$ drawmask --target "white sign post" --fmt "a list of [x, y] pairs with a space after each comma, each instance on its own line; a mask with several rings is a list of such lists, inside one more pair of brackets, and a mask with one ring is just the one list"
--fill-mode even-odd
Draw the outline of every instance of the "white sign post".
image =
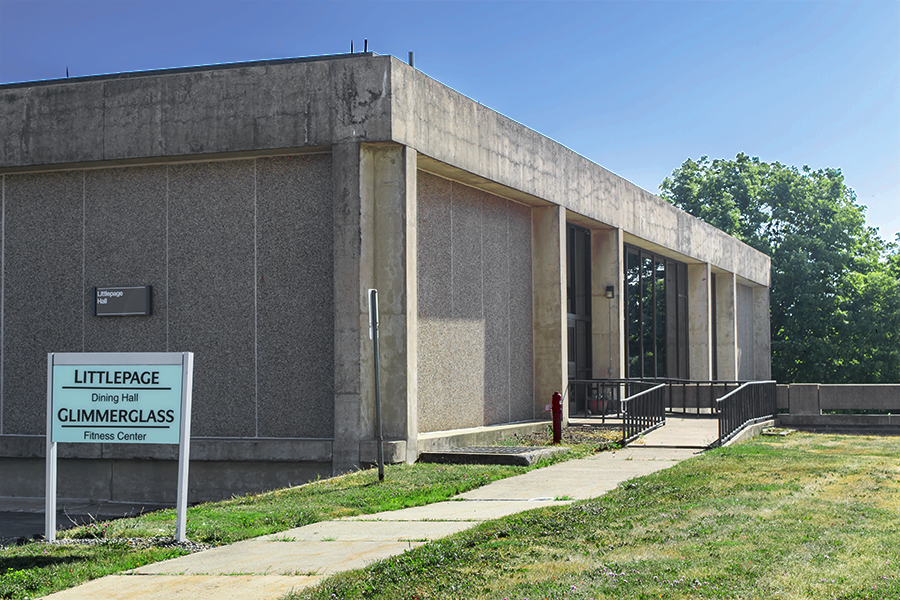
[[52, 353], [48, 355], [46, 485], [45, 528], [47, 541], [56, 540], [57, 443], [144, 443], [179, 444], [179, 460], [176, 517], [176, 540], [185, 541], [190, 434], [193, 352], [178, 353]]

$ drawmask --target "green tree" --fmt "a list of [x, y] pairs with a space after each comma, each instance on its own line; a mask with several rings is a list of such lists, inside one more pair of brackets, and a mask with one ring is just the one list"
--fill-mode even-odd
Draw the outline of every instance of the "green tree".
[[864, 207], [860, 206], [839, 169], [800, 169], [739, 154], [734, 160], [689, 159], [660, 185], [664, 199], [769, 255], [772, 259], [771, 316], [773, 377], [779, 381], [835, 383], [900, 381], [900, 352], [897, 333], [900, 329], [900, 263], [896, 244], [887, 244], [865, 222]]

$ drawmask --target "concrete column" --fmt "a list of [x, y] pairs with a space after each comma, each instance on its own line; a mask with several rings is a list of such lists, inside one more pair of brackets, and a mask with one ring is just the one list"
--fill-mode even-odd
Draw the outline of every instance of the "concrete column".
[[[551, 402], [552, 394], [557, 391], [565, 395], [567, 381], [566, 251], [565, 208], [558, 206], [532, 208], [532, 230], [534, 314], [534, 368], [535, 414], [536, 418], [549, 418], [550, 414], [543, 409]], [[568, 401], [563, 401], [563, 421], [568, 422]]]
[[[593, 342], [592, 351], [594, 376], [600, 378], [622, 379], [624, 371], [624, 302], [623, 304], [624, 249], [621, 229], [599, 229], [591, 231], [592, 303], [592, 330]], [[614, 298], [611, 300], [606, 297], [606, 286], [614, 286]]]
[[359, 467], [359, 441], [362, 437], [361, 338], [364, 334], [361, 321], [360, 270], [362, 246], [361, 211], [360, 144], [352, 143], [334, 144], [332, 151], [333, 174], [334, 258], [334, 366], [335, 386], [332, 461], [334, 474], [339, 474]]
[[711, 272], [709, 263], [688, 265], [688, 303], [689, 377], [694, 380], [710, 380], [712, 376], [712, 360], [713, 342], [712, 338], [711, 283]]
[[[417, 457], [416, 349], [417, 345], [416, 244], [416, 151], [396, 144], [362, 144], [361, 149], [361, 200], [362, 239], [360, 293], [362, 299], [361, 326], [368, 327], [368, 289], [375, 287], [379, 293], [380, 371], [382, 412], [382, 428], [385, 441], [385, 461], [390, 462], [414, 461]], [[375, 421], [374, 355], [372, 342], [366, 333], [361, 339], [361, 356], [362, 424], [359, 450], [362, 462], [373, 462], [377, 456]]]
[[386, 462], [415, 461], [417, 444], [416, 391], [416, 152], [400, 145], [377, 145], [349, 143], [333, 146], [335, 198], [335, 428], [332, 452], [334, 472], [338, 473], [358, 468], [361, 462], [374, 462], [376, 455], [374, 364], [373, 343], [368, 337], [368, 289], [375, 288], [379, 290], [380, 351], [382, 415]]
[[736, 314], [737, 310], [737, 283], [735, 273], [717, 272], [716, 277], [716, 337], [714, 350], [717, 354], [717, 379], [722, 380], [736, 380], [738, 376], [738, 343]]
[[[414, 462], [417, 457], [417, 254], [416, 150], [400, 145], [363, 146], [364, 151], [372, 152], [374, 172], [371, 177], [374, 221], [372, 233], [375, 287], [379, 290], [381, 391], [383, 430], [393, 462], [405, 461]], [[372, 416], [374, 424], [374, 405]]]
[[770, 289], [766, 287], [754, 287], [753, 292], [753, 334], [754, 354], [754, 380], [771, 380], [771, 364]]

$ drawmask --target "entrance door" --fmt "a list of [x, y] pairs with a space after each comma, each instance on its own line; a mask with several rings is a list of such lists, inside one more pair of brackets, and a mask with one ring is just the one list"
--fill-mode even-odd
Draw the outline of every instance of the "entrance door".
[[[568, 323], [568, 380], [583, 380], [592, 378], [592, 366], [591, 343], [592, 332], [591, 321], [591, 266], [590, 262], [591, 252], [590, 231], [567, 223], [567, 301]], [[569, 394], [569, 415], [585, 414], [585, 398], [583, 397], [586, 386], [577, 386], [578, 390]]]

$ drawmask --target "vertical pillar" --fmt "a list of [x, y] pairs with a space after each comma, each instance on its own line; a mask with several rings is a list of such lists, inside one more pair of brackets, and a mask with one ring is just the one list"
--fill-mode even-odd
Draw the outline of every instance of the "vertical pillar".
[[736, 314], [737, 310], [737, 281], [734, 273], [718, 272], [716, 276], [716, 334], [718, 339], [714, 340], [714, 350], [717, 354], [717, 380], [736, 380], [738, 376], [738, 343]]
[[710, 380], [712, 376], [712, 356], [713, 342], [712, 338], [711, 281], [711, 272], [709, 263], [688, 265], [688, 314], [689, 362], [689, 377], [693, 380]]
[[416, 150], [398, 145], [363, 146], [365, 152], [371, 152], [373, 172], [366, 183], [371, 186], [373, 224], [369, 231], [372, 239], [374, 288], [379, 289], [381, 390], [384, 438], [389, 442], [391, 461], [415, 461], [417, 457], [417, 270], [417, 245]]
[[770, 321], [770, 287], [753, 287], [753, 334], [754, 354], [754, 370], [753, 377], [757, 380], [771, 380], [771, 344]]
[[[552, 394], [557, 390], [566, 397], [567, 377], [566, 251], [565, 209], [559, 206], [532, 208], [532, 232], [534, 311], [534, 364], [535, 418], [550, 418], [549, 412], [545, 412], [545, 406], [551, 403]], [[563, 423], [568, 421], [568, 401], [563, 401]]]
[[333, 470], [338, 473], [358, 468], [361, 461], [371, 461], [375, 453], [374, 362], [372, 343], [368, 338], [368, 288], [379, 289], [381, 390], [386, 461], [415, 461], [417, 441], [416, 390], [416, 152], [403, 146], [347, 143], [333, 145], [335, 254], [334, 263], [335, 332], [335, 422], [332, 452]]
[[334, 354], [335, 376], [334, 425], [332, 452], [333, 471], [336, 475], [359, 467], [359, 441], [362, 437], [361, 338], [364, 334], [361, 321], [360, 272], [362, 247], [361, 210], [361, 151], [359, 143], [351, 142], [332, 145], [334, 242]]
[[[621, 229], [609, 229], [592, 230], [591, 264], [592, 268], [592, 327], [593, 343], [592, 350], [594, 377], [615, 379], [622, 378], [624, 371], [624, 337], [623, 333], [624, 311], [623, 297], [624, 251]], [[607, 298], [606, 292], [607, 286], [613, 286], [613, 299]]]

